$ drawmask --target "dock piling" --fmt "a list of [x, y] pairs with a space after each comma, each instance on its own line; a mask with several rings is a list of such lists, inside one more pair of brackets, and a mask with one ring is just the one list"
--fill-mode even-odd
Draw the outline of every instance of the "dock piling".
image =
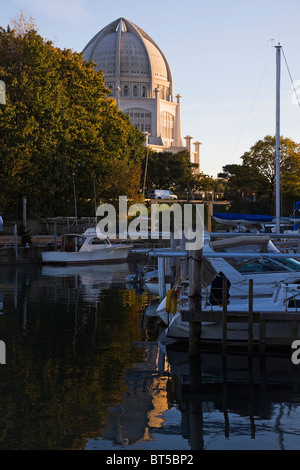
[[223, 278], [222, 283], [222, 353], [226, 355], [227, 343], [227, 278]]
[[253, 349], [253, 279], [249, 279], [249, 287], [248, 308], [248, 353], [252, 355]]
[[[198, 250], [194, 250], [189, 252], [189, 309], [192, 311], [201, 311], [202, 307], [201, 273], [202, 249]], [[201, 320], [196, 322], [189, 322], [189, 352], [190, 356], [196, 355], [200, 355], [201, 345]]]

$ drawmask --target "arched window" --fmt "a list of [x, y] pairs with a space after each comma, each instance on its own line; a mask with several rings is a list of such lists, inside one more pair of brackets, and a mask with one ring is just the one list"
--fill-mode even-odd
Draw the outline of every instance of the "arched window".
[[142, 88], [142, 97], [146, 97], [146, 88], [144, 85]]
[[123, 90], [124, 96], [128, 96], [128, 87], [129, 86], [125, 85]]
[[133, 87], [133, 96], [137, 97], [138, 93], [138, 89], [136, 85], [134, 86]]
[[174, 128], [174, 116], [169, 113], [165, 111], [161, 113], [161, 128], [162, 138], [169, 139], [174, 139], [174, 133], [175, 135]]
[[151, 112], [148, 111], [144, 109], [138, 108], [131, 108], [123, 111], [129, 117], [132, 124], [136, 127], [137, 127], [143, 132], [145, 131], [151, 134]]

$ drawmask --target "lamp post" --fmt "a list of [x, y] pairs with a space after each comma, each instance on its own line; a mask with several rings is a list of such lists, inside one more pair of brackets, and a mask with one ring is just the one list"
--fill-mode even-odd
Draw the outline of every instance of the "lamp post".
[[74, 176], [74, 172], [72, 172], [73, 184], [74, 198], [75, 212], [76, 224], [77, 222], [77, 205], [76, 194], [75, 181]]
[[147, 132], [143, 132], [143, 133], [145, 136], [145, 146], [147, 150], [146, 151], [146, 161], [144, 175], [143, 192], [144, 196], [145, 195], [146, 183], [147, 170], [148, 162], [149, 152], [148, 143], [148, 139], [150, 134]]

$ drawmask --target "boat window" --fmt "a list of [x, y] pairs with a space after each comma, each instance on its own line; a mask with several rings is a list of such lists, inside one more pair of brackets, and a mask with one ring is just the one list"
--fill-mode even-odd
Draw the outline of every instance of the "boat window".
[[106, 239], [101, 239], [97, 237], [98, 238], [94, 238], [92, 241], [93, 246], [94, 245], [107, 244], [108, 242], [108, 240]]
[[277, 258], [277, 261], [283, 265], [294, 271], [300, 271], [300, 262], [294, 259], [290, 258]]
[[250, 260], [246, 261], [239, 265], [238, 266], [235, 262], [234, 266], [241, 274], [254, 273], [258, 273], [279, 272], [285, 272], [289, 270], [283, 265], [282, 266], [274, 262], [270, 259], [256, 259], [254, 260]]
[[288, 304], [288, 308], [300, 308], [300, 299], [292, 298], [293, 299], [289, 299]]

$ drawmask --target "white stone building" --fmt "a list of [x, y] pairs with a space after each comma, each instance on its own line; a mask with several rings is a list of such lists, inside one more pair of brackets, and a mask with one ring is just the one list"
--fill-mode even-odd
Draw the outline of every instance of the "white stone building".
[[103, 70], [106, 85], [111, 91], [112, 96], [116, 99], [119, 109], [128, 115], [133, 125], [137, 126], [146, 136], [146, 144], [155, 151], [167, 151], [176, 152], [188, 149], [192, 162], [198, 164], [198, 173], [200, 169], [200, 142], [192, 142], [192, 137], [186, 136], [184, 146], [181, 135], [181, 124], [180, 95], [176, 94], [176, 102], [173, 98], [173, 81], [170, 67], [165, 56], [153, 39], [140, 28], [131, 22], [123, 18], [119, 18], [108, 25], [93, 37], [83, 50], [83, 58], [88, 61], [94, 61], [97, 65], [95, 70]]

